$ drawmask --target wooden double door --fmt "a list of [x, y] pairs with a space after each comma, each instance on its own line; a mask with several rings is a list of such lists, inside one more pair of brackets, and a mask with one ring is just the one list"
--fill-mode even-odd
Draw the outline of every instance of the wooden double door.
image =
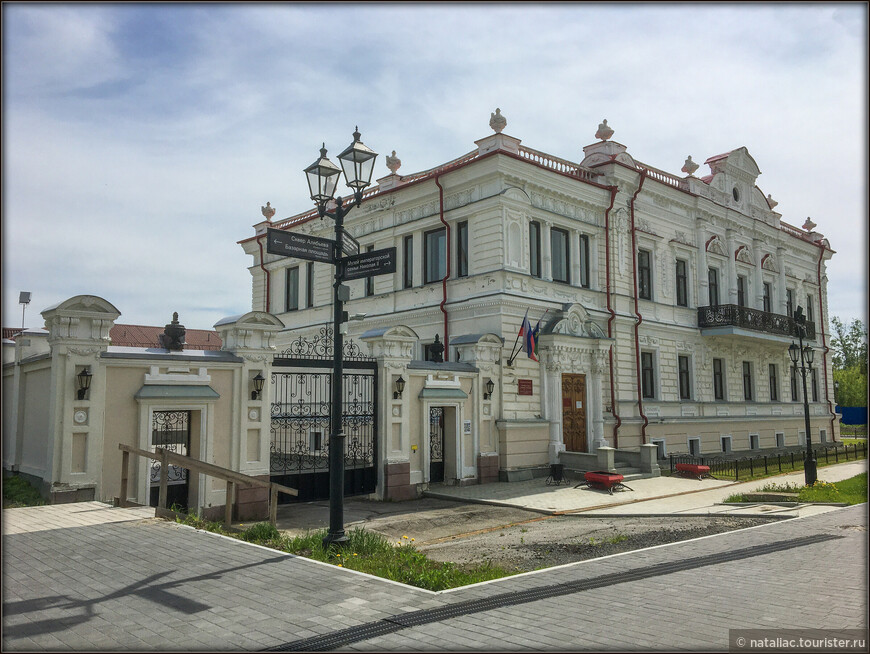
[[582, 374], [562, 374], [562, 421], [563, 441], [567, 451], [576, 452], [587, 452], [586, 388], [586, 376]]

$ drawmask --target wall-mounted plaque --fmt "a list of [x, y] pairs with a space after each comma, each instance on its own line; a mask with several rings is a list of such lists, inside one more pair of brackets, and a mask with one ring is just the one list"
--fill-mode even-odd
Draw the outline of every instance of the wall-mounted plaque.
[[518, 395], [526, 395], [530, 396], [533, 395], [533, 381], [530, 379], [519, 379], [517, 383], [518, 383]]

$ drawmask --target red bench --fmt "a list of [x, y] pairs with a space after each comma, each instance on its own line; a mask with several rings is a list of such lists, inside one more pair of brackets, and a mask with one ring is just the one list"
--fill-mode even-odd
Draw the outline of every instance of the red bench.
[[577, 488], [584, 486], [605, 490], [612, 494], [614, 488], [632, 491], [634, 490], [622, 483], [624, 478], [622, 475], [603, 471], [584, 472], [584, 481], [574, 487]]
[[706, 477], [712, 478], [710, 471], [710, 467], [705, 465], [684, 463], [676, 463], [675, 468], [677, 473], [682, 476], [688, 476], [697, 477], [698, 481]]

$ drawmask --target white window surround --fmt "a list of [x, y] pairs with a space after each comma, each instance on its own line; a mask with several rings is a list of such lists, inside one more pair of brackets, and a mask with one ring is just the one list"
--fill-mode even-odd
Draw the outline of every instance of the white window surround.
[[785, 436], [783, 432], [775, 432], [776, 446], [777, 448], [781, 448], [785, 447]]
[[[695, 361], [691, 352], [678, 350], [676, 354], [677, 356], [677, 399], [681, 401], [695, 401], [698, 399], [695, 387]], [[680, 373], [679, 364], [679, 357], [687, 357], [688, 361], [688, 387], [689, 393], [688, 398], [682, 398], [680, 395], [680, 382], [679, 377]]]
[[[693, 455], [699, 455], [701, 452], [701, 438], [698, 436], [691, 436], [687, 438], [687, 442], [689, 453]], [[694, 442], [694, 448], [692, 447]]]
[[721, 435], [720, 438], [721, 451], [724, 453], [728, 453], [732, 452], [733, 448], [733, 440], [731, 435]]
[[760, 450], [760, 435], [757, 433], [749, 433], [749, 449], [754, 450]]
[[657, 458], [662, 459], [667, 458], [667, 454], [666, 439], [660, 438], [651, 438], [650, 443], [657, 446]]
[[822, 443], [826, 443], [827, 441], [827, 430], [825, 429], [819, 429], [819, 442]]

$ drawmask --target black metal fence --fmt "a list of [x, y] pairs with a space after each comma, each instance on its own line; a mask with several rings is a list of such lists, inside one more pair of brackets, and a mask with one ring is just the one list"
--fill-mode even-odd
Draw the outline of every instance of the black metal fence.
[[[794, 449], [789, 451], [782, 450], [751, 456], [739, 456], [724, 457], [720, 455], [694, 455], [683, 453], [669, 454], [670, 473], [674, 474], [678, 463], [700, 464], [710, 467], [710, 473], [713, 477], [733, 479], [737, 481], [762, 475], [766, 475], [803, 469], [806, 449]], [[867, 444], [865, 442], [852, 445], [845, 445], [840, 443], [818, 444], [813, 447], [817, 462], [827, 464], [867, 458]]]

